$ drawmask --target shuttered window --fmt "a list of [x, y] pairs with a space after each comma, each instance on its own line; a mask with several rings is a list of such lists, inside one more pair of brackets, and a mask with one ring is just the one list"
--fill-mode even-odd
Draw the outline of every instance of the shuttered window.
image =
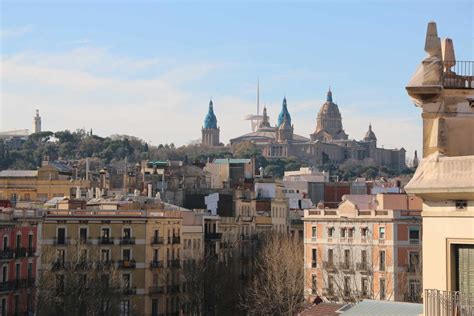
[[457, 286], [458, 290], [465, 294], [474, 294], [474, 245], [456, 245], [456, 270]]

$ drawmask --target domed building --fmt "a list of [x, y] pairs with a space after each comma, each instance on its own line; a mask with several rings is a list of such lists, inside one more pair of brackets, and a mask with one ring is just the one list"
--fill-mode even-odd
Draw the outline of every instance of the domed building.
[[391, 149], [377, 148], [377, 139], [371, 125], [362, 140], [349, 139], [343, 128], [342, 117], [338, 105], [333, 102], [332, 90], [328, 90], [326, 102], [322, 104], [317, 115], [316, 128], [309, 138], [295, 134], [291, 116], [289, 111], [286, 96], [283, 100], [282, 107], [278, 117], [276, 127], [270, 124], [265, 106], [258, 130], [229, 140], [231, 146], [247, 141], [253, 142], [267, 159], [273, 159], [284, 158], [293, 156], [306, 161], [314, 166], [329, 163], [337, 165], [349, 160], [363, 161], [368, 160], [377, 165], [387, 166], [396, 170], [401, 170], [405, 168], [405, 149]]
[[328, 90], [327, 96], [327, 100], [321, 107], [318, 113], [317, 118], [317, 124], [316, 129], [314, 133], [310, 135], [311, 141], [318, 141], [329, 142], [335, 140], [346, 140], [349, 136], [344, 132], [342, 124], [342, 118], [337, 104], [333, 102], [331, 89]]
[[210, 99], [208, 112], [204, 120], [204, 124], [202, 128], [202, 144], [208, 146], [220, 146], [219, 138], [220, 130], [217, 125], [217, 119], [214, 113], [213, 108], [213, 103]]

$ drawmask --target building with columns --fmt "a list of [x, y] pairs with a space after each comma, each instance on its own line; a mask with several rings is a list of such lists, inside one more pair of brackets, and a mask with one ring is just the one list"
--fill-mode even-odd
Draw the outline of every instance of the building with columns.
[[333, 102], [333, 94], [330, 89], [327, 94], [327, 101], [321, 106], [317, 115], [315, 131], [307, 137], [295, 134], [286, 97], [283, 100], [282, 107], [276, 126], [271, 126], [266, 109], [264, 107], [263, 116], [257, 131], [253, 132], [231, 139], [229, 143], [233, 146], [243, 142], [250, 141], [262, 150], [262, 154], [267, 158], [283, 158], [292, 156], [305, 160], [309, 163], [315, 165], [330, 163], [338, 165], [348, 160], [371, 161], [376, 165], [385, 166], [399, 171], [405, 169], [405, 149], [386, 149], [377, 147], [377, 138], [370, 123], [365, 138], [359, 141], [350, 139], [343, 129], [341, 113], [337, 104]]

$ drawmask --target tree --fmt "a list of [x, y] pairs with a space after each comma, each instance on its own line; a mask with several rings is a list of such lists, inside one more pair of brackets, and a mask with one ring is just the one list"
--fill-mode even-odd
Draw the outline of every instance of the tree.
[[251, 282], [246, 294], [242, 299], [241, 303], [248, 313], [254, 315], [293, 315], [300, 310], [304, 302], [303, 292], [304, 276], [303, 246], [301, 240], [284, 234], [278, 234], [274, 233], [269, 235], [264, 238], [262, 248], [258, 256], [256, 264], [256, 274]]
[[119, 272], [115, 267], [112, 261], [101, 261], [98, 246], [88, 246], [77, 244], [60, 249], [46, 246], [43, 250], [41, 258], [41, 266], [38, 287], [38, 315], [66, 315], [70, 316], [91, 315], [119, 315], [119, 305], [125, 289], [128, 285], [124, 284]]

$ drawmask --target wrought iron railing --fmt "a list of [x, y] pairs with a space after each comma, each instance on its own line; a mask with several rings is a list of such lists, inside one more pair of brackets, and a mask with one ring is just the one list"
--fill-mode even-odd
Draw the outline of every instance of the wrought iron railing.
[[474, 89], [474, 61], [444, 61], [444, 67], [443, 84], [444, 88], [461, 89]]
[[468, 295], [458, 291], [445, 291], [433, 289], [426, 289], [424, 292], [424, 307], [425, 315], [434, 316], [469, 316], [474, 315], [474, 295]]

